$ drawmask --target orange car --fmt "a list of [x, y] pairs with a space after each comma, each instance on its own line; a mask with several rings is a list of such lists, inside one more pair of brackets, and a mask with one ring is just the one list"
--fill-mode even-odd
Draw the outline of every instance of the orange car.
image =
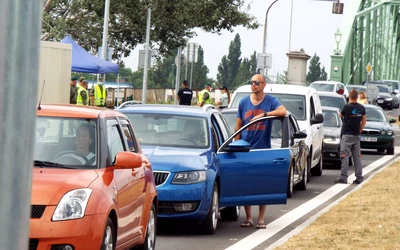
[[71, 105], [43, 105], [37, 109], [36, 135], [31, 204], [30, 235], [29, 249], [48, 250], [128, 249], [136, 245], [141, 249], [154, 249], [156, 240], [157, 196], [153, 176], [151, 163], [142, 152], [131, 125], [126, 116], [116, 111], [99, 108], [82, 107]]

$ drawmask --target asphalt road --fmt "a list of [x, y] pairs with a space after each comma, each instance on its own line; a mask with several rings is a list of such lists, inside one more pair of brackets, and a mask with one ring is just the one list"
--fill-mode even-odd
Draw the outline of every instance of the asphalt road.
[[[172, 221], [158, 221], [156, 250], [216, 250], [223, 249], [236, 250], [255, 249], [257, 250], [266, 249], [280, 239], [336, 200], [353, 189], [356, 185], [350, 185], [343, 188], [336, 193], [326, 196], [326, 200], [323, 200], [325, 193], [329, 193], [334, 187], [334, 181], [339, 173], [339, 169], [332, 169], [332, 167], [325, 166], [322, 176], [318, 177], [312, 177], [307, 187], [307, 191], [295, 191], [293, 196], [286, 205], [280, 205], [268, 206], [265, 219], [267, 226], [267, 230], [258, 230], [254, 227], [250, 228], [241, 228], [240, 225], [245, 219], [245, 214], [242, 207], [240, 219], [235, 222], [227, 222], [219, 221], [217, 231], [214, 235], [205, 235], [200, 232], [198, 226], [192, 223]], [[363, 150], [362, 164], [363, 168], [369, 165], [379, 165], [379, 168], [383, 167], [387, 158], [385, 153], [378, 153], [374, 150]], [[396, 109], [391, 111], [385, 111], [389, 117], [398, 118], [400, 111]], [[397, 134], [396, 146], [400, 146], [400, 129], [399, 124], [394, 124]], [[258, 207], [253, 207], [252, 212], [255, 223], [258, 213]], [[366, 180], [373, 172], [370, 172], [365, 175]], [[349, 175], [354, 172], [351, 167]], [[317, 204], [314, 206], [309, 204]]]

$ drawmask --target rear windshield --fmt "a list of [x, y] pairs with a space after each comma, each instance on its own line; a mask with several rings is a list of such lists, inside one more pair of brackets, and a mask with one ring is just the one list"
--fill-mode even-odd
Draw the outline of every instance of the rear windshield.
[[320, 94], [320, 101], [322, 106], [331, 107], [335, 107], [339, 109], [340, 110], [342, 110], [343, 107], [346, 103], [344, 99], [340, 97], [326, 96], [321, 96]]
[[315, 89], [318, 91], [330, 92], [334, 92], [334, 84], [315, 83], [313, 83], [308, 86]]

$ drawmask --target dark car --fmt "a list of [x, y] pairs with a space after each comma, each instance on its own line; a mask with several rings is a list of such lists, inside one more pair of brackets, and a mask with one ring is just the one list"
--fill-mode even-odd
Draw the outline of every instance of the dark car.
[[366, 110], [366, 116], [367, 122], [362, 132], [361, 137], [361, 148], [370, 149], [377, 149], [378, 152], [383, 152], [386, 150], [386, 154], [393, 155], [394, 153], [394, 146], [396, 134], [394, 129], [390, 124], [396, 122], [396, 119], [392, 118], [388, 119], [385, 114], [383, 110], [378, 106], [372, 105], [368, 105], [364, 105]]
[[395, 92], [393, 92], [389, 86], [385, 84], [375, 84], [375, 86], [377, 86], [379, 90], [379, 93], [375, 100], [376, 104], [383, 108], [387, 108], [390, 110], [392, 110], [394, 108], [398, 108], [399, 106], [399, 102]]
[[340, 111], [346, 103], [347, 103], [346, 98], [342, 95], [336, 93], [324, 92], [319, 92], [318, 90], [319, 99], [320, 97], [321, 106], [332, 107], [338, 108]]
[[[304, 170], [304, 162], [309, 152], [302, 149], [300, 153], [295, 152], [292, 157], [292, 161], [296, 162], [295, 166], [297, 166], [294, 170], [293, 177], [291, 183], [292, 183], [288, 188], [288, 198], [292, 197], [293, 190], [293, 186], [300, 190], [305, 190], [308, 178], [308, 172]], [[282, 125], [279, 120], [275, 120], [272, 125], [271, 140], [272, 147], [280, 147], [282, 140]], [[228, 123], [231, 133], [233, 133], [235, 129], [235, 125], [237, 117], [238, 108], [227, 108], [220, 111]], [[287, 143], [293, 146], [297, 143], [291, 140], [294, 138], [294, 134], [300, 132], [296, 119], [289, 111], [287, 116], [290, 123], [282, 123], [289, 128], [286, 129], [291, 133], [291, 139]], [[304, 156], [303, 153], [308, 153]], [[310, 164], [308, 161], [306, 164]], [[300, 144], [300, 148], [302, 147]]]
[[342, 121], [340, 117], [339, 109], [334, 107], [330, 107], [322, 106], [322, 110], [324, 118], [324, 130], [323, 153], [323, 158], [324, 164], [331, 164], [337, 167], [341, 167], [340, 150], [340, 144], [341, 140], [340, 136], [342, 124]]

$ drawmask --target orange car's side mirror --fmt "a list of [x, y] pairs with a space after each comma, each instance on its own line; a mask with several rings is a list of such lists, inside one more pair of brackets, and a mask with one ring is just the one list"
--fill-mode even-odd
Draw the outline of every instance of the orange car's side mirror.
[[142, 159], [141, 155], [136, 153], [130, 152], [119, 152], [115, 157], [115, 159], [114, 168], [119, 169], [127, 169], [138, 168], [142, 166]]

